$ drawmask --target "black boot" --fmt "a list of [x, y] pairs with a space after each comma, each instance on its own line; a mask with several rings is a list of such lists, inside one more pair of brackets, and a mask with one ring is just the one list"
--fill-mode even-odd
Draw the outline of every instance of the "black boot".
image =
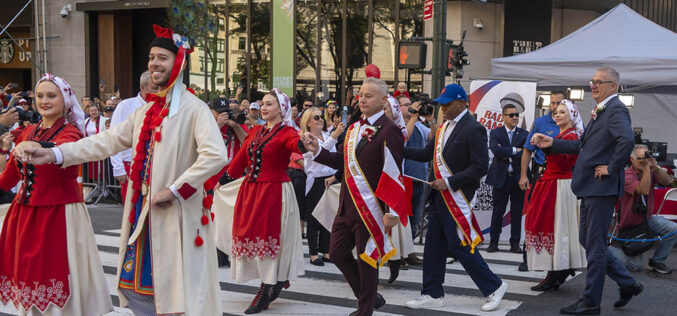
[[276, 285], [273, 288], [270, 300], [271, 303], [278, 298], [283, 288], [286, 289], [290, 287], [290, 285], [289, 281], [278, 281]]
[[390, 272], [390, 276], [388, 280], [388, 284], [392, 284], [397, 278], [399, 275], [400, 268], [402, 264], [402, 260], [392, 260], [388, 261], [388, 263], [389, 268]]
[[564, 283], [569, 276], [575, 276], [575, 270], [573, 269], [569, 269], [565, 270], [559, 271], [559, 279], [558, 281], [560, 285]]
[[547, 291], [551, 289], [553, 289], [557, 290], [560, 284], [559, 282], [559, 278], [560, 274], [559, 271], [548, 271], [546, 278], [537, 285], [532, 287], [531, 288], [532, 291]]
[[259, 290], [253, 300], [251, 304], [244, 313], [247, 314], [253, 314], [258, 313], [265, 309], [268, 309], [272, 292], [274, 285], [271, 285], [262, 283]]

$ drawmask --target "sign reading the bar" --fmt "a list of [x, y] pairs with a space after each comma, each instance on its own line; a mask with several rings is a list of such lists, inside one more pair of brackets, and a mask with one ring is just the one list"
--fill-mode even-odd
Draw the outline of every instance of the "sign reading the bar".
[[31, 51], [30, 41], [24, 37], [28, 37], [27, 33], [23, 34], [15, 31], [14, 36], [21, 47], [25, 51], [23, 51], [8, 37], [0, 38], [0, 68], [24, 69], [30, 69], [31, 65], [30, 61]]
[[511, 56], [533, 51], [549, 44], [550, 40], [552, 7], [552, 0], [533, 1], [527, 0], [514, 0], [505, 2], [504, 43], [503, 57]]
[[433, 18], [433, 0], [425, 0], [424, 7], [424, 21], [426, 21]]

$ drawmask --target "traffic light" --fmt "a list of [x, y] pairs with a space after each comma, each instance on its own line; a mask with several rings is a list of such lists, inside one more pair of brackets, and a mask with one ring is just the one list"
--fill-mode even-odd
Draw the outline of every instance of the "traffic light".
[[423, 69], [426, 65], [426, 44], [422, 42], [411, 42], [403, 41], [399, 43], [398, 52], [398, 60], [397, 64], [399, 69]]
[[447, 65], [446, 69], [448, 73], [453, 73], [454, 78], [458, 79], [462, 78], [464, 73], [463, 66], [470, 64], [466, 58], [469, 55], [465, 52], [463, 44], [463, 40], [465, 36], [465, 30], [463, 34], [463, 39], [459, 45], [449, 44], [447, 46], [448, 50], [447, 59]]

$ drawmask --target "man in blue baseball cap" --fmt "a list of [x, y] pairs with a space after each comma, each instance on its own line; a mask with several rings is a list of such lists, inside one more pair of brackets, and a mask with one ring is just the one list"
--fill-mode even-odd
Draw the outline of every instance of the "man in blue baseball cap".
[[443, 285], [446, 266], [446, 258], [448, 254], [460, 261], [468, 274], [487, 299], [481, 310], [486, 312], [497, 308], [507, 290], [508, 285], [492, 272], [476, 248], [483, 240], [482, 233], [472, 212], [475, 194], [480, 185], [480, 180], [488, 171], [488, 150], [486, 129], [475, 120], [467, 110], [468, 102], [467, 96], [463, 88], [456, 84], [450, 84], [443, 89], [441, 95], [435, 101], [439, 103], [444, 119], [436, 133], [434, 141], [429, 142], [425, 148], [405, 147], [404, 158], [424, 162], [433, 160], [435, 180], [429, 184], [433, 190], [431, 195], [432, 207], [428, 214], [429, 220], [424, 251], [423, 270], [423, 286], [420, 297], [415, 300], [407, 302], [406, 306], [413, 309], [423, 309], [444, 306], [444, 290]]

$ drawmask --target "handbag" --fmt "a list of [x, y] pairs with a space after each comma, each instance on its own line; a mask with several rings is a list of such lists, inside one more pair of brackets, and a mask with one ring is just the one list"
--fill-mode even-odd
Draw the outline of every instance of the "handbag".
[[[641, 195], [639, 199], [635, 197], [632, 210], [633, 213], [643, 215], [644, 219], [641, 224], [626, 228], [619, 232], [620, 239], [635, 240], [642, 240], [653, 239], [655, 236], [650, 231], [646, 217], [647, 207], [644, 201], [644, 197]], [[622, 250], [627, 256], [632, 257], [642, 254], [651, 248], [656, 241], [619, 241]]]
[[[655, 236], [652, 235], [649, 229], [648, 223], [645, 219], [641, 224], [631, 227], [625, 229], [618, 234], [621, 239], [636, 240], [653, 239]], [[620, 245], [622, 250], [627, 256], [632, 257], [639, 255], [645, 252], [651, 248], [656, 241], [620, 241]]]

